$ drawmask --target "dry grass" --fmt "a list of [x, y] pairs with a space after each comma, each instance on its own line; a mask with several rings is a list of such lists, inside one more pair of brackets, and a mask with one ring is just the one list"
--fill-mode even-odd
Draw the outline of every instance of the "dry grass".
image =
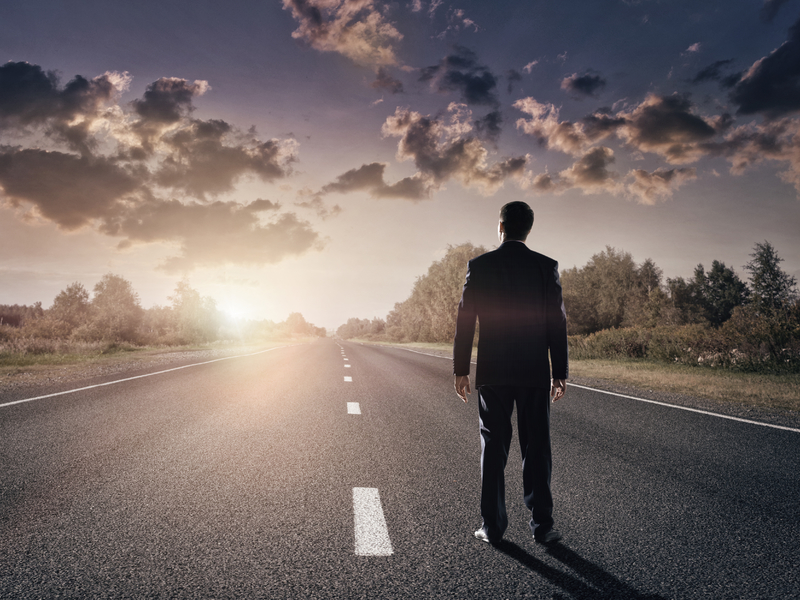
[[[756, 407], [800, 412], [800, 375], [772, 375], [734, 372], [728, 370], [680, 365], [633, 359], [608, 360], [588, 359], [580, 360], [570, 359], [570, 374], [574, 377], [604, 380], [641, 389], [668, 392], [709, 399], [720, 402], [740, 404]], [[407, 344], [383, 344], [385, 345], [452, 352], [451, 344], [411, 343]]]
[[800, 375], [775, 375], [735, 372], [726, 370], [651, 362], [643, 360], [593, 360], [570, 360], [570, 371], [573, 376], [605, 380], [634, 387], [676, 393], [719, 401], [764, 408], [796, 411], [800, 412]]

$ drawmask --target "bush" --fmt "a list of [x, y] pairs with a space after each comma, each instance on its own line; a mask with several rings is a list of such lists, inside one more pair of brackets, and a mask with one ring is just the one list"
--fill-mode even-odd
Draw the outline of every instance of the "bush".
[[772, 319], [740, 307], [735, 310], [732, 319], [719, 330], [705, 325], [666, 326], [651, 328], [632, 328], [610, 329], [583, 336], [577, 335], [569, 336], [570, 357], [577, 359], [599, 359], [644, 358], [664, 362], [765, 373], [800, 373], [800, 326], [792, 319]]

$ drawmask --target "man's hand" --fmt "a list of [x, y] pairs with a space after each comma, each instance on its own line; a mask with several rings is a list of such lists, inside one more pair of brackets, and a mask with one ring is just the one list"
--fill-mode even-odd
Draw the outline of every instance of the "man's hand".
[[455, 376], [454, 382], [454, 386], [458, 396], [466, 403], [468, 401], [467, 394], [471, 393], [469, 375], [464, 376]]
[[550, 394], [553, 403], [555, 402], [563, 397], [565, 393], [566, 389], [566, 380], [562, 379], [553, 379]]

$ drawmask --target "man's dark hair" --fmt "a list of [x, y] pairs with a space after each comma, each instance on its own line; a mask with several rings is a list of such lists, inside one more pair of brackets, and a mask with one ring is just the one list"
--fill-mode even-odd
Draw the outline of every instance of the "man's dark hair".
[[504, 230], [508, 239], [521, 240], [525, 239], [532, 228], [534, 221], [534, 214], [529, 205], [521, 201], [516, 201], [505, 204], [501, 209], [500, 214], [500, 220], [503, 224]]

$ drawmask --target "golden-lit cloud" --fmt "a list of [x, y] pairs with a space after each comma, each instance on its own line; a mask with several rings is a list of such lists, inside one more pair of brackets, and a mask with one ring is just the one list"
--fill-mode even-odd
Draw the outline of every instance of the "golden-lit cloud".
[[298, 23], [298, 27], [292, 34], [293, 38], [305, 40], [314, 48], [322, 52], [337, 52], [359, 64], [378, 67], [399, 64], [394, 46], [403, 37], [395, 27], [387, 21], [376, 5], [375, 0], [283, 0], [284, 9], [291, 10], [293, 16]]
[[671, 197], [674, 191], [684, 183], [697, 177], [695, 168], [675, 168], [673, 169], [658, 169], [652, 172], [640, 169], [631, 170], [629, 176], [633, 181], [626, 186], [627, 192], [641, 203], [651, 205], [658, 201]]

